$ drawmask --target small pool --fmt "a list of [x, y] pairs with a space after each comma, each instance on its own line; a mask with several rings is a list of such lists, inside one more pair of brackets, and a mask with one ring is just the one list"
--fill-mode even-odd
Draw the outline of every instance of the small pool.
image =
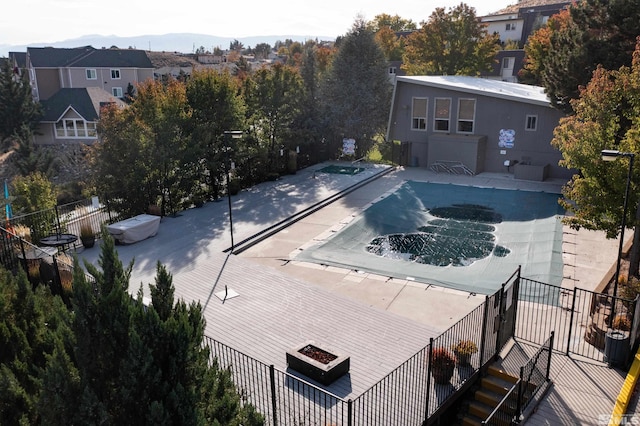
[[319, 173], [337, 174], [341, 174], [354, 175], [359, 173], [365, 170], [364, 168], [351, 166], [331, 165], [318, 170]]

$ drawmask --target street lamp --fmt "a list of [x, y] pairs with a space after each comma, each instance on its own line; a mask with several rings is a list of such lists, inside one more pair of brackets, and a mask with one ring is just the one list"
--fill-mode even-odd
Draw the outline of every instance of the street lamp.
[[238, 139], [242, 138], [242, 131], [224, 131], [224, 137], [226, 156], [225, 166], [226, 178], [226, 187], [228, 199], [229, 216], [230, 230], [231, 242], [231, 246], [230, 253], [233, 254], [234, 246], [233, 230], [232, 209], [230, 186], [230, 169], [232, 168], [232, 164], [230, 160], [230, 154], [231, 148], [230, 144], [232, 139]]
[[[618, 252], [616, 270], [614, 280], [613, 299], [613, 306], [615, 306], [616, 301], [618, 284], [620, 272], [622, 252], [624, 243], [624, 234], [626, 226], [626, 221], [629, 193], [630, 185], [635, 154], [628, 152], [621, 152], [617, 150], [601, 150], [601, 157], [603, 161], [614, 161], [619, 157], [629, 157], [629, 166], [626, 184], [623, 207], [623, 213], [621, 221], [621, 226], [619, 248]], [[610, 319], [613, 320], [614, 312], [612, 307]]]

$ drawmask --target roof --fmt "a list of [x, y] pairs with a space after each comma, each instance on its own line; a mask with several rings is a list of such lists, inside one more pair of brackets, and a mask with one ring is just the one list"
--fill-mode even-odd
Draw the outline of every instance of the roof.
[[13, 60], [17, 65], [20, 69], [24, 69], [26, 66], [26, 52], [9, 52], [9, 58]]
[[552, 107], [548, 97], [545, 93], [543, 87], [483, 78], [468, 76], [398, 76], [396, 80], [397, 83], [403, 82], [407, 83], [433, 87], [467, 93], [510, 100], [520, 102]]
[[559, 6], [558, 9], [562, 9], [565, 5], [573, 3], [571, 1], [555, 0], [521, 0], [516, 3], [506, 7], [496, 12], [488, 15], [494, 15], [509, 14], [518, 13], [520, 9], [527, 8], [533, 8], [542, 6], [557, 5]]
[[97, 87], [90, 87], [86, 88], [65, 88], [60, 90], [47, 100], [42, 102], [44, 115], [41, 121], [46, 122], [57, 122], [70, 106], [87, 121], [96, 121], [99, 117], [101, 104], [108, 103], [115, 103], [124, 105], [124, 102], [102, 89]]
[[38, 48], [29, 47], [27, 50], [32, 66], [39, 68], [82, 67], [135, 68], [154, 68], [145, 51], [132, 49], [96, 49], [90, 46], [75, 48], [54, 48], [50, 47]]

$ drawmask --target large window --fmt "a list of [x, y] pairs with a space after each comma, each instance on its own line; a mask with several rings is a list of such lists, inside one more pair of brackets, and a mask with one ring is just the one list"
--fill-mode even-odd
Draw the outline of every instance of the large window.
[[112, 95], [115, 97], [122, 98], [123, 96], [123, 89], [120, 87], [113, 87], [112, 90]]
[[56, 122], [56, 138], [96, 138], [97, 135], [96, 130], [96, 122], [87, 122], [81, 119], [64, 119]]
[[120, 70], [118, 69], [111, 69], [111, 79], [120, 79]]
[[413, 98], [412, 103], [412, 129], [417, 130], [426, 130], [427, 105], [428, 99], [426, 98]]
[[89, 80], [96, 80], [97, 78], [97, 76], [96, 69], [86, 69], [86, 78]]
[[459, 99], [458, 112], [458, 122], [457, 131], [461, 133], [473, 133], [474, 131], [475, 112], [476, 100], [474, 99]]
[[434, 121], [434, 131], [449, 132], [450, 128], [451, 101], [450, 98], [435, 98]]

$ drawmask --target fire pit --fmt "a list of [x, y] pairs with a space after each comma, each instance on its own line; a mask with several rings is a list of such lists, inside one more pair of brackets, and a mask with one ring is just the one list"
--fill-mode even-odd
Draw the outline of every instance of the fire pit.
[[303, 344], [296, 347], [286, 352], [287, 363], [290, 368], [324, 385], [329, 385], [349, 371], [350, 365], [350, 358], [347, 356], [340, 355], [333, 351], [322, 347], [316, 344], [312, 341], [308, 341]]

